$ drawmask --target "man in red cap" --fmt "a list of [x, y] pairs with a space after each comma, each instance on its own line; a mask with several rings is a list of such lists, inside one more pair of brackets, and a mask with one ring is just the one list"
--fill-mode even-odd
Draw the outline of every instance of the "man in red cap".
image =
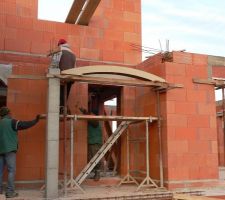
[[[73, 52], [65, 39], [59, 39], [57, 48], [52, 52], [48, 55], [53, 55], [56, 53], [58, 53], [59, 61], [58, 66], [61, 71], [73, 68], [75, 67], [76, 59], [75, 55]], [[67, 83], [61, 82], [60, 89], [60, 113], [63, 114], [63, 109], [65, 105], [66, 107], [64, 100], [64, 85], [66, 84], [67, 86], [67, 98], [68, 98], [72, 84], [75, 82], [73, 81], [69, 81], [65, 82]]]
[[[76, 59], [75, 55], [70, 48], [70, 47], [65, 39], [60, 39], [58, 42], [58, 47], [59, 47], [62, 54], [59, 62], [59, 67], [61, 71], [73, 68], [75, 67]], [[67, 86], [67, 100], [68, 98], [72, 84], [75, 82], [73, 81], [67, 81], [66, 83], [62, 83], [60, 86], [60, 112], [63, 113], [63, 109], [65, 105], [66, 107], [64, 100], [64, 84], [68, 85]], [[68, 112], [70, 112], [69, 110], [68, 108]]]
[[64, 44], [68, 42], [64, 39], [59, 39], [58, 44], [58, 46]]

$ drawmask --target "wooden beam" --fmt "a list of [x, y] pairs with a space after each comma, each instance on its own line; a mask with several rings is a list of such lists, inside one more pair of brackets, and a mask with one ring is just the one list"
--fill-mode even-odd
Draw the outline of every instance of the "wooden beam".
[[75, 81], [89, 83], [101, 85], [108, 85], [129, 86], [150, 87], [155, 87], [168, 88], [169, 86], [176, 87], [182, 87], [182, 85], [180, 84], [172, 84], [156, 82], [145, 81], [137, 80], [125, 80], [115, 79], [103, 78], [85, 77], [81, 76], [65, 75], [57, 75], [47, 74], [47, 76], [31, 75], [11, 75], [10, 74], [9, 79], [19, 79], [38, 80], [46, 80], [46, 79], [51, 77], [55, 77], [69, 81], [69, 80], [73, 80]]
[[83, 7], [86, 1], [87, 0], [74, 0], [69, 12], [65, 21], [65, 23], [75, 24], [75, 22], [76, 22], [79, 15], [82, 10]]
[[[133, 122], [137, 121], [139, 122], [148, 120], [153, 121], [157, 121], [158, 119], [158, 118], [153, 116], [145, 117], [138, 117], [122, 116], [111, 116], [97, 115], [99, 116], [91, 115], [66, 115], [66, 118], [73, 118], [77, 120], [87, 120], [104, 121], [133, 121]], [[42, 114], [41, 116], [42, 120], [44, 118], [46, 118], [46, 114]], [[61, 118], [65, 117], [62, 115], [60, 115]]]
[[[88, 77], [82, 76], [64, 75], [53, 75], [56, 77], [67, 80], [74, 80], [80, 82], [85, 82], [94, 84], [105, 85], [130, 86], [148, 87], [152, 86], [166, 88], [170, 85], [169, 84], [160, 82], [156, 82], [137, 80], [124, 80], [120, 79], [102, 78]], [[48, 76], [51, 77], [51, 75]]]
[[160, 77], [142, 70], [136, 69], [129, 67], [120, 66], [112, 65], [94, 65], [90, 66], [86, 66], [74, 68], [62, 71], [61, 74], [68, 75], [84, 75], [92, 77], [97, 77], [97, 76], [101, 78], [103, 74], [104, 77], [103, 78], [107, 76], [107, 78], [114, 78], [109, 76], [116, 75], [121, 75], [122, 77], [123, 78], [118, 77], [118, 79], [124, 79], [124, 77], [130, 78], [135, 78], [141, 80], [145, 80], [159, 82], [166, 82], [166, 80]]
[[[107, 162], [107, 166], [109, 163], [110, 158], [111, 158], [114, 164], [114, 168], [116, 171], [117, 167], [117, 159], [115, 151], [115, 146], [113, 146], [109, 152], [105, 155], [105, 158]], [[109, 121], [104, 121], [105, 128], [106, 132], [106, 135], [104, 135], [106, 140], [105, 141], [113, 134], [112, 129], [112, 128]], [[106, 113], [104, 109], [104, 113], [106, 116]]]
[[225, 87], [225, 81], [223, 80], [209, 79], [201, 79], [193, 78], [193, 81], [194, 83], [205, 84], [213, 85], [219, 87]]
[[13, 74], [11, 75], [7, 78], [12, 79], [22, 79], [37, 80], [47, 80], [47, 77], [46, 76], [32, 75], [15, 75]]
[[81, 14], [81, 15], [78, 20], [77, 24], [82, 25], [88, 25], [90, 21], [90, 20], [99, 4], [101, 0], [88, 0], [88, 2], [86, 6], [85, 7], [85, 8]]
[[211, 79], [210, 80], [208, 79], [200, 79], [194, 78], [192, 79], [194, 83], [204, 84], [208, 84], [213, 85], [215, 84], [215, 81]]

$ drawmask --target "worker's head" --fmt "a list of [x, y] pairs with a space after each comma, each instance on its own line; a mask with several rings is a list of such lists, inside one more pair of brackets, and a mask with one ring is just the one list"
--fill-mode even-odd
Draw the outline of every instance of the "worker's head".
[[58, 43], [58, 47], [59, 46], [66, 43], [68, 42], [64, 39], [59, 39]]
[[5, 107], [1, 107], [0, 112], [0, 117], [3, 117], [9, 114], [10, 112], [9, 108]]

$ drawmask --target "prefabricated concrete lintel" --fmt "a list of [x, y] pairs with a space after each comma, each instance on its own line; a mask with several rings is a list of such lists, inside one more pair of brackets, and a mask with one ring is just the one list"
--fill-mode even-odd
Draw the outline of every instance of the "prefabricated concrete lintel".
[[[60, 88], [60, 79], [55, 77], [49, 77], [48, 80], [48, 96], [47, 103], [48, 101], [47, 108], [47, 128], [46, 141], [47, 146], [46, 149], [46, 169], [45, 194], [46, 198], [54, 198], [52, 199], [58, 198], [58, 182], [59, 160], [59, 110]], [[50, 68], [49, 70], [49, 74], [60, 74], [60, 70], [56, 68]]]
[[215, 56], [208, 56], [208, 65], [213, 66], [214, 65], [221, 66], [225, 66], [225, 57]]

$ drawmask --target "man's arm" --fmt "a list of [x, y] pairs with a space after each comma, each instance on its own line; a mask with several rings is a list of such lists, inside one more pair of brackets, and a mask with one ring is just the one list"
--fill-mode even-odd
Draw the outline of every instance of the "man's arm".
[[61, 51], [60, 49], [61, 48], [57, 46], [56, 48], [55, 46], [55, 49], [49, 51], [47, 55], [47, 56], [51, 56]]
[[[99, 122], [95, 120], [94, 120], [88, 120], [88, 123], [91, 125], [96, 128], [97, 126], [98, 128]], [[84, 114], [92, 114], [95, 115], [92, 113], [88, 113], [87, 110], [81, 107], [78, 109]]]
[[30, 121], [21, 121], [13, 119], [12, 120], [12, 127], [14, 131], [22, 130], [27, 129], [33, 126], [39, 121], [40, 117], [40, 115], [37, 115], [35, 119]]

